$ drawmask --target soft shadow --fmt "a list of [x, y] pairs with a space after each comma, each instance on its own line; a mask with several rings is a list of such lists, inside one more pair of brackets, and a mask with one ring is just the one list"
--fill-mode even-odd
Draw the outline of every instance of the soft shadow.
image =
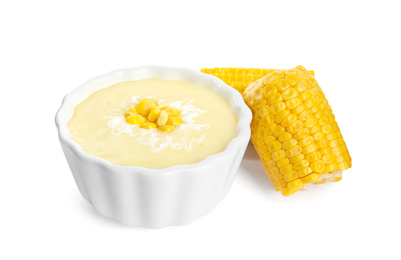
[[244, 178], [251, 181], [258, 189], [265, 193], [271, 194], [276, 192], [275, 189], [266, 173], [262, 163], [256, 150], [251, 142], [249, 142], [242, 162], [240, 167], [245, 170], [243, 174]]

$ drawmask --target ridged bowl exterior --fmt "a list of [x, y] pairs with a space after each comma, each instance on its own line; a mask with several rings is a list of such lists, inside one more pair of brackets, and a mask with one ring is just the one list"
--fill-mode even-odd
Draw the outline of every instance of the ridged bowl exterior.
[[[61, 145], [79, 190], [84, 198], [89, 201], [100, 214], [118, 221], [125, 225], [152, 228], [160, 228], [173, 225], [184, 225], [211, 211], [230, 189], [250, 138], [250, 124], [252, 115], [239, 93], [218, 78], [199, 72], [188, 69], [156, 66], [141, 67], [114, 71], [95, 78], [88, 81], [66, 96], [56, 116], [56, 121]], [[71, 139], [67, 124], [73, 112], [74, 107], [95, 91], [122, 81], [145, 79], [148, 78], [157, 78], [181, 80], [195, 84], [212, 90], [228, 102], [239, 120], [237, 127], [237, 136], [231, 141], [223, 152], [209, 156], [200, 162], [193, 164], [174, 166], [162, 169], [151, 169], [134, 166], [121, 166], [113, 164], [101, 158], [92, 156], [84, 152], [80, 146]]]

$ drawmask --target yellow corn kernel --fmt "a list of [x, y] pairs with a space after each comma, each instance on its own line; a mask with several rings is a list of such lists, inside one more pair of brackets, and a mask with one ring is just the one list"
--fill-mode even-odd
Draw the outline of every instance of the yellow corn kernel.
[[275, 152], [272, 155], [272, 157], [274, 161], [278, 161], [283, 158], [285, 157], [285, 151], [283, 150], [279, 150]]
[[315, 125], [317, 124], [317, 120], [316, 118], [312, 116], [313, 117], [311, 117], [304, 122], [304, 126], [307, 128], [311, 128]]
[[298, 96], [298, 92], [294, 87], [293, 89], [292, 87], [287, 89], [282, 92], [282, 97], [284, 101], [285, 101], [289, 100]]
[[311, 97], [312, 95], [312, 93], [308, 90], [306, 90], [300, 93], [299, 94], [300, 99], [303, 101], [304, 101]]
[[308, 136], [304, 138], [299, 141], [298, 140], [298, 144], [302, 147], [309, 145], [313, 142], [313, 137], [309, 136]]
[[311, 163], [310, 166], [314, 172], [318, 173], [322, 173], [324, 171], [325, 165], [323, 161], [319, 160], [318, 161]]
[[283, 142], [287, 141], [292, 138], [292, 135], [291, 134], [287, 132], [285, 132], [281, 133], [278, 137], [278, 140], [283, 143]]
[[332, 131], [332, 127], [330, 125], [326, 125], [322, 127], [322, 129], [323, 133], [327, 135], [328, 134]]
[[283, 158], [277, 161], [277, 164], [276, 162], [277, 167], [281, 168], [287, 164], [289, 164], [289, 159], [285, 157], [286, 158]]
[[268, 150], [271, 152], [269, 153], [272, 153], [279, 150], [280, 148], [281, 150], [281, 146], [282, 146], [280, 142], [276, 140], [272, 141], [268, 146]]
[[[275, 174], [279, 175], [277, 174], [281, 175], [279, 172], [279, 168], [278, 167], [275, 167], [271, 168], [272, 175], [273, 174], [277, 175]], [[283, 178], [279, 178], [278, 181], [279, 181]]]
[[277, 88], [275, 86], [269, 85], [264, 88], [262, 94], [263, 92], [263, 97], [266, 99], [270, 98], [273, 95], [277, 93]]
[[289, 83], [291, 86], [295, 86], [298, 82], [300, 79], [297, 75], [291, 74], [287, 76], [286, 79]]
[[304, 138], [309, 135], [309, 129], [305, 128], [302, 129], [295, 134], [294, 135], [294, 139], [299, 140], [303, 139]]
[[290, 139], [289, 140], [282, 143], [282, 146], [284, 150], [287, 150], [296, 145], [297, 145], [297, 140], [296, 140], [292, 138]]
[[304, 111], [299, 114], [299, 118], [301, 121], [305, 121], [310, 118], [311, 114], [312, 113], [307, 110], [306, 110]]
[[278, 184], [278, 188], [277, 186], [278, 189], [283, 191], [283, 187], [284, 189], [287, 185], [287, 182], [285, 180], [281, 180]]
[[334, 163], [330, 164], [326, 164], [326, 167], [324, 168], [324, 172], [331, 172], [335, 170], [336, 169], [341, 168], [337, 163]]
[[323, 155], [332, 154], [332, 149], [329, 147], [325, 147], [323, 148], [318, 150], [319, 153], [323, 156]]
[[317, 150], [317, 145], [314, 143], [311, 144], [306, 146], [302, 148], [303, 150], [301, 151], [305, 154], [309, 154]]
[[270, 160], [266, 162], [267, 166], [270, 168], [274, 168], [276, 166], [276, 162], [274, 160]]
[[285, 117], [281, 123], [282, 126], [285, 127], [286, 127], [293, 123], [297, 120], [297, 116], [294, 114], [289, 114], [286, 118]]
[[285, 188], [281, 189], [281, 191], [282, 195], [286, 197], [291, 195], [293, 194], [297, 191], [299, 190], [296, 189]]
[[279, 102], [274, 104], [270, 107], [270, 111], [272, 115], [275, 115], [286, 108], [286, 106], [284, 102]]
[[158, 106], [155, 106], [151, 108], [147, 117], [147, 118], [150, 122], [154, 122], [159, 118], [161, 110]]
[[296, 97], [292, 98], [286, 101], [285, 104], [288, 109], [291, 110], [293, 109], [302, 103], [302, 102], [299, 97]]
[[322, 131], [321, 127], [320, 126], [316, 124], [315, 126], [314, 124], [314, 126], [310, 128], [310, 134], [312, 135], [321, 131]]
[[144, 123], [140, 125], [141, 128], [148, 129], [152, 129], [157, 127], [155, 123]]
[[264, 127], [270, 126], [269, 125], [274, 123], [274, 116], [270, 114], [268, 114], [268, 115], [263, 118], [262, 118], [261, 122]]
[[167, 120], [166, 124], [169, 125], [177, 126], [178, 125], [182, 124], [183, 122], [182, 118], [178, 117], [169, 117]]
[[283, 99], [280, 93], [275, 93], [277, 94], [273, 94], [267, 101], [267, 104], [272, 105], [280, 102], [284, 100]]
[[287, 184], [288, 188], [293, 189], [300, 189], [298, 188], [302, 187], [303, 184], [301, 180], [299, 179], [295, 179], [297, 180], [292, 181]]
[[303, 183], [310, 183], [314, 182], [318, 180], [320, 176], [318, 174], [314, 173], [312, 174], [310, 174], [306, 176], [301, 179]]
[[243, 92], [244, 100], [253, 112], [254, 117], [251, 126], [251, 139], [262, 160], [264, 166], [269, 168], [266, 172], [272, 181], [275, 188], [281, 191], [283, 195], [289, 195], [302, 188], [305, 183], [320, 183], [328, 181], [337, 181], [342, 178], [337, 175], [329, 175], [334, 172], [351, 167], [352, 163], [348, 151], [330, 107], [320, 87], [312, 75], [302, 67], [298, 66], [290, 70], [272, 71], [261, 79], [250, 84]]
[[281, 111], [276, 115], [275, 115], [274, 119], [277, 124], [281, 123], [282, 119], [283, 121], [285, 117], [286, 118], [291, 112], [289, 111], [291, 110], [285, 109]]
[[127, 117], [125, 118], [138, 114], [136, 113], [131, 112], [133, 111], [128, 111], [128, 110], [124, 112], [124, 117]]
[[[264, 145], [268, 146], [269, 145], [275, 140], [277, 139], [273, 136], [268, 136], [262, 140], [264, 140]], [[271, 151], [270, 153], [272, 153]]]
[[296, 146], [292, 147], [286, 151], [286, 156], [290, 158], [295, 156], [301, 153], [302, 151], [302, 147], [298, 146], [300, 145], [294, 145]]
[[163, 126], [159, 126], [158, 129], [165, 132], [169, 132], [173, 131], [175, 127], [171, 125], [161, 125]]
[[276, 85], [277, 85], [277, 89], [281, 92], [282, 92], [290, 87], [290, 85], [288, 81], [284, 79], [282, 79], [278, 81]]
[[260, 99], [256, 101], [255, 102], [255, 108], [258, 109], [267, 104], [267, 101], [264, 99]]
[[133, 115], [128, 117], [127, 116], [126, 121], [127, 123], [135, 125], [136, 124], [142, 124], [144, 122], [144, 118], [142, 116], [138, 115]]
[[124, 115], [125, 117], [132, 116], [134, 114], [138, 114], [137, 110], [133, 107], [132, 106], [130, 107], [125, 111]]
[[258, 109], [258, 113], [257, 113], [259, 117], [263, 118], [264, 117], [270, 113], [270, 109], [269, 106], [266, 105]]
[[285, 131], [285, 128], [284, 127], [280, 125], [276, 125], [275, 130], [274, 128], [273, 136], [277, 138], [277, 137]]
[[331, 172], [339, 168], [339, 165], [335, 163], [331, 163], [333, 164], [326, 164], [324, 172]]
[[168, 117], [168, 115], [166, 111], [165, 110], [161, 110], [160, 113], [160, 114], [157, 120], [156, 119], [156, 124], [159, 126], [163, 126], [167, 123]]
[[320, 132], [318, 132], [313, 135], [313, 139], [314, 141], [318, 141], [322, 139], [323, 137], [324, 139], [324, 135]]
[[304, 159], [298, 162], [294, 163], [294, 170], [301, 170], [307, 167], [308, 165], [309, 167], [309, 161], [308, 161]]
[[345, 162], [343, 162], [339, 164], [339, 166], [340, 170], [344, 170], [351, 167], [351, 163]]
[[[283, 178], [287, 183], [292, 181], [298, 178], [297, 172], [294, 169], [293, 171], [292, 168], [291, 164], [289, 164], [285, 166], [291, 166], [287, 168], [291, 169], [292, 170], [290, 170], [285, 173], [283, 173]], [[282, 167], [281, 169], [283, 169]]]
[[276, 85], [277, 82], [281, 80], [281, 76], [280, 75], [276, 75], [272, 74], [271, 77], [266, 77], [262, 79], [264, 85]]
[[292, 123], [288, 126], [287, 125], [287, 130], [290, 134], [294, 134], [301, 130], [303, 128], [304, 124], [300, 120], [296, 120], [296, 121]]
[[169, 117], [175, 117], [179, 115], [180, 114], [180, 110], [176, 108], [169, 108], [165, 110], [167, 113]]
[[156, 106], [155, 102], [152, 100], [148, 98], [143, 98], [138, 104], [136, 108], [137, 112], [143, 116], [147, 117], [149, 113], [151, 108], [155, 106]]
[[305, 157], [305, 155], [301, 153], [302, 154], [298, 154], [298, 155], [291, 158], [290, 161], [290, 162], [294, 164], [304, 159]]
[[298, 120], [294, 122], [287, 127], [287, 131], [292, 134], [294, 134], [301, 130], [303, 128], [303, 124], [302, 121]]
[[273, 175], [276, 181], [278, 182], [282, 180], [283, 178], [282, 174], [278, 173], [273, 173]]
[[300, 80], [296, 86], [296, 89], [299, 91], [297, 92], [302, 92], [308, 89], [308, 85], [304, 80]]
[[275, 130], [277, 126], [276, 124], [272, 124], [270, 125], [265, 128], [266, 132], [266, 134], [270, 135], [273, 134], [273, 133]]
[[307, 108], [305, 104], [301, 104], [299, 105], [290, 111], [293, 111], [291, 112], [298, 115], [299, 114], [306, 110]]
[[312, 108], [316, 103], [316, 97], [312, 96], [311, 96], [305, 100], [304, 101], [303, 103], [305, 104], [307, 108], [311, 109], [311, 110], [313, 113]]
[[322, 156], [320, 152], [319, 151], [315, 151], [311, 153], [306, 155], [306, 159], [310, 162], [313, 162], [321, 159]]
[[311, 167], [307, 167], [303, 169], [297, 171], [298, 176], [301, 177], [307, 176], [308, 174], [312, 173], [312, 171]]
[[327, 165], [334, 163], [336, 161], [336, 157], [333, 155], [326, 155], [322, 157], [323, 162]]
[[340, 163], [346, 160], [345, 156], [342, 155], [338, 156], [335, 160], [335, 162]]
[[328, 146], [328, 142], [324, 137], [323, 139], [316, 141], [316, 143], [319, 149], [323, 148], [327, 146]]

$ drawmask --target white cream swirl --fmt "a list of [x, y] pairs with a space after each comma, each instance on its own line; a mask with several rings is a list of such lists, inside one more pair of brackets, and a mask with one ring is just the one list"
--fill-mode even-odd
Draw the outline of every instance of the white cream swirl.
[[[192, 133], [195, 131], [201, 131], [210, 127], [209, 124], [197, 124], [194, 119], [206, 111], [196, 107], [190, 103], [192, 103], [194, 99], [185, 99], [173, 102], [169, 104], [164, 104], [162, 99], [158, 101], [159, 106], [169, 105], [171, 107], [179, 109], [183, 123], [176, 127], [173, 131], [181, 131], [181, 135], [176, 135], [161, 131], [155, 128], [151, 129], [145, 129], [141, 128], [137, 125], [128, 124], [125, 120], [123, 113], [131, 106], [136, 107], [139, 102], [142, 98], [138, 96], [134, 96], [129, 100], [124, 100], [117, 109], [108, 110], [113, 116], [107, 116], [108, 120], [107, 124], [113, 135], [127, 134], [138, 139], [139, 142], [150, 146], [150, 151], [156, 153], [167, 147], [174, 149], [185, 149], [185, 151], [190, 151], [195, 147], [203, 142], [207, 133], [205, 133], [199, 137], [195, 137]], [[154, 96], [148, 96], [144, 98], [154, 99]]]

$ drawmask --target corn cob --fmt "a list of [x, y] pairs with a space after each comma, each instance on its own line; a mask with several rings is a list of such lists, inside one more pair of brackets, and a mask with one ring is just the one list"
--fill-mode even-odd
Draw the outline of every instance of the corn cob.
[[[253, 82], [272, 72], [278, 69], [271, 69], [249, 68], [233, 68], [230, 67], [226, 68], [204, 68], [200, 71], [217, 77], [224, 81], [225, 83], [239, 91], [242, 95], [247, 86]], [[314, 71], [308, 71], [313, 75], [314, 75]]]
[[245, 101], [253, 113], [253, 119], [251, 125], [251, 139], [264, 165], [266, 172], [276, 189], [281, 191], [284, 196], [289, 196], [310, 183], [318, 184], [330, 181], [339, 181], [343, 170], [351, 167], [351, 159], [331, 109], [320, 87], [310, 72], [306, 71], [302, 66], [298, 66], [293, 69], [285, 70], [276, 70], [249, 85], [243, 93]]

